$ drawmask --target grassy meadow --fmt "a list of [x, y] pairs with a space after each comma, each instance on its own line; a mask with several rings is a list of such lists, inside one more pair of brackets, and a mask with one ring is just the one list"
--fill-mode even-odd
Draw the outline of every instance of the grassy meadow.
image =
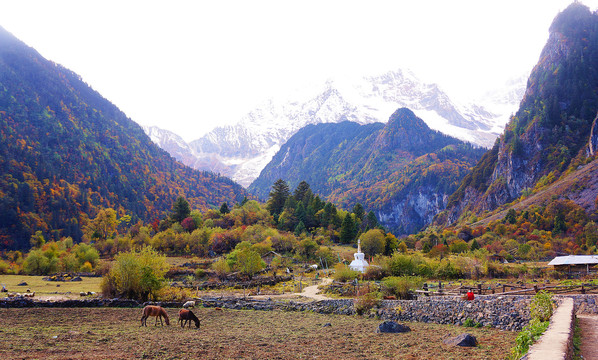
[[[35, 297], [43, 299], [70, 298], [80, 298], [80, 292], [101, 292], [100, 287], [101, 277], [82, 277], [82, 281], [49, 281], [43, 280], [44, 276], [10, 275], [0, 275], [0, 287], [3, 286], [11, 293], [25, 293], [29, 288], [31, 292], [35, 292]], [[26, 282], [28, 286], [17, 286], [22, 282]], [[5, 295], [0, 294], [0, 297], [5, 297]]]

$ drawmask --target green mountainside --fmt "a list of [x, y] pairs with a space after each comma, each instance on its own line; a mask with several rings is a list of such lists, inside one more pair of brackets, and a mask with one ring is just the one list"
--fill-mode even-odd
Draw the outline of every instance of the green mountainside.
[[417, 231], [430, 222], [435, 214], [445, 208], [447, 198], [457, 187], [460, 181], [481, 156], [485, 152], [461, 141], [432, 130], [408, 108], [397, 109], [386, 124], [359, 125], [355, 123], [323, 124], [307, 126], [294, 135], [280, 150], [247, 190], [261, 198], [266, 198], [272, 184], [279, 178], [285, 180], [293, 187], [303, 180], [309, 183], [314, 191], [345, 208], [349, 208], [357, 203], [363, 204], [366, 209], [374, 211], [381, 223], [396, 234], [403, 234]]
[[598, 15], [580, 3], [573, 3], [555, 18], [551, 26], [549, 39], [542, 52], [538, 63], [531, 73], [524, 98], [519, 109], [493, 147], [463, 180], [458, 189], [450, 198], [447, 210], [436, 222], [447, 224], [453, 223], [465, 214], [472, 212], [478, 214], [493, 210], [502, 205], [513, 201], [540, 186], [544, 186], [569, 173], [588, 161], [587, 156], [594, 153], [588, 145], [593, 124], [598, 110]]
[[77, 242], [81, 237], [81, 228], [102, 208], [114, 208], [119, 216], [130, 215], [132, 223], [140, 220], [151, 222], [170, 209], [177, 196], [185, 196], [195, 207], [206, 209], [220, 205], [223, 201], [236, 202], [246, 195], [244, 189], [229, 179], [205, 172], [198, 172], [182, 165], [152, 143], [140, 127], [117, 108], [81, 80], [79, 76], [57, 64], [48, 61], [0, 27], [0, 248], [28, 248], [31, 235], [38, 231], [53, 239], [71, 235]]

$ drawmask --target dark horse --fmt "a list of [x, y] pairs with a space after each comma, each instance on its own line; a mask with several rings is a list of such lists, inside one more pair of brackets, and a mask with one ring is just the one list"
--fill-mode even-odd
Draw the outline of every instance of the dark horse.
[[156, 317], [155, 327], [157, 325], [158, 317], [160, 320], [160, 322], [163, 327], [162, 318], [163, 316], [167, 325], [170, 325], [168, 316], [166, 312], [162, 307], [158, 306], [149, 305], [144, 307], [141, 320], [141, 325], [143, 326], [147, 326], [146, 321], [149, 316], [153, 316]]
[[200, 321], [192, 311], [184, 309], [179, 310], [179, 318], [178, 322], [181, 322], [181, 327], [185, 328], [184, 327], [187, 322], [189, 323], [189, 329], [191, 325], [191, 321], [194, 321], [195, 323], [196, 328], [200, 329]]

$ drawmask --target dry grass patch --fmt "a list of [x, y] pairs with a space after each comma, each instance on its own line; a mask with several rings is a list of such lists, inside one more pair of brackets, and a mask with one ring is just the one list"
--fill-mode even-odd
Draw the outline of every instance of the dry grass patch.
[[[303, 358], [334, 359], [380, 359], [391, 358], [414, 359], [502, 359], [514, 342], [517, 333], [491, 329], [475, 329], [433, 324], [406, 323], [414, 331], [404, 334], [376, 334], [375, 330], [380, 320], [346, 316], [324, 315], [306, 312], [255, 311], [213, 310], [205, 307], [193, 310], [202, 321], [201, 329], [181, 329], [176, 322], [177, 309], [167, 309], [172, 326], [153, 326], [153, 319], [148, 320], [148, 327], [140, 327], [141, 309], [93, 308], [89, 309], [35, 308], [31, 309], [0, 309], [4, 324], [0, 329], [0, 359], [29, 359], [38, 358], [53, 359], [76, 358], [94, 359], [117, 358], [148, 358], [171, 359], [179, 358], [224, 359], [230, 358], [299, 359]], [[480, 344], [477, 348], [455, 348], [442, 344], [444, 337], [469, 332], [476, 336]]]
[[[98, 293], [101, 291], [100, 287], [101, 277], [82, 277], [82, 281], [47, 281], [43, 280], [44, 276], [10, 275], [0, 275], [0, 287], [5, 286], [9, 292], [20, 293], [25, 293], [27, 288], [36, 293], [36, 298], [80, 298], [80, 292], [94, 292]], [[17, 286], [23, 281], [27, 283], [27, 286]], [[6, 293], [3, 294], [0, 297], [4, 297]]]

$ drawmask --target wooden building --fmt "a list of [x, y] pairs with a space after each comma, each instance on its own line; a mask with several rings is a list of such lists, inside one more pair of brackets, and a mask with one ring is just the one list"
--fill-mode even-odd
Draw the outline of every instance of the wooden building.
[[574, 273], [589, 273], [597, 270], [593, 267], [598, 264], [598, 255], [569, 255], [567, 256], [558, 256], [548, 263], [549, 266], [554, 266], [554, 269], [561, 272]]

